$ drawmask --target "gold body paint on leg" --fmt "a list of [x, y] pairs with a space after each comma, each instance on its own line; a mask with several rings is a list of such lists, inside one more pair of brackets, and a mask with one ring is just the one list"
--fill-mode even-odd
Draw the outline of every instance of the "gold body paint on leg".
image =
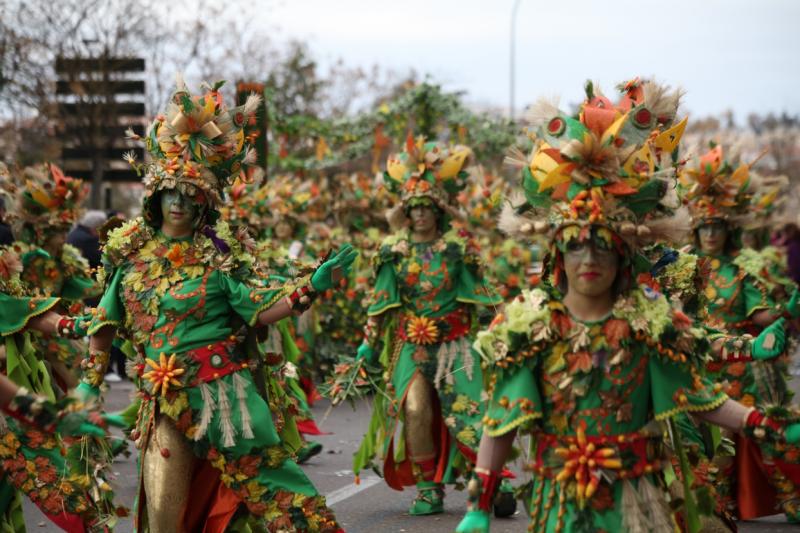
[[416, 374], [413, 378], [407, 394], [404, 407], [405, 421], [405, 435], [411, 460], [415, 462], [423, 461], [435, 458], [437, 452], [433, 440], [432, 427], [434, 415], [433, 410], [433, 396], [435, 392], [432, 386], [422, 374]]
[[[150, 533], [174, 533], [180, 530], [179, 523], [188, 499], [195, 457], [185, 436], [176, 428], [173, 420], [163, 415], [156, 415], [157, 418], [143, 457], [143, 480], [146, 505], [147, 521]], [[168, 450], [168, 457], [162, 456], [162, 449]]]

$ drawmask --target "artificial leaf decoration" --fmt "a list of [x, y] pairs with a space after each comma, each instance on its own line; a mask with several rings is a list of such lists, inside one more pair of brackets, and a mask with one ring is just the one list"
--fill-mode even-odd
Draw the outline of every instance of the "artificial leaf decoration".
[[[673, 91], [652, 82], [635, 81], [625, 85], [623, 103], [615, 104], [592, 83], [586, 85], [586, 98], [576, 118], [568, 116], [549, 102], [541, 101], [532, 107], [529, 120], [535, 129], [535, 145], [522, 179], [526, 201], [534, 210], [530, 218], [547, 216], [547, 226], [533, 222], [527, 226], [540, 231], [551, 231], [567, 224], [586, 224], [603, 223], [615, 229], [619, 224], [648, 223], [672, 214], [675, 201], [664, 202], [668, 190], [662, 183], [674, 178], [673, 151], [685, 128], [685, 121], [676, 128], [671, 127], [678, 106], [680, 91]], [[648, 232], [626, 231], [626, 239], [634, 240]]]
[[677, 124], [658, 135], [652, 144], [658, 149], [666, 153], [672, 153], [678, 146], [688, 122], [688, 118], [685, 118]]
[[630, 337], [630, 330], [628, 322], [626, 320], [618, 319], [608, 319], [603, 326], [603, 333], [610, 347], [616, 349], [620, 347], [622, 341]]

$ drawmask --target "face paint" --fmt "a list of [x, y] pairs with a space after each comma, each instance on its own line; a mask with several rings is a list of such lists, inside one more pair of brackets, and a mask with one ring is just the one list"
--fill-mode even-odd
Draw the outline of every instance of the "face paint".
[[411, 220], [413, 231], [417, 233], [426, 233], [435, 232], [437, 220], [436, 212], [432, 206], [417, 206], [411, 208], [409, 212], [409, 216]]
[[175, 190], [169, 190], [162, 192], [160, 200], [163, 219], [163, 227], [168, 229], [170, 234], [191, 232], [195, 218], [197, 217], [199, 210], [199, 206], [188, 197]]
[[719, 221], [715, 221], [706, 223], [700, 226], [697, 231], [700, 250], [706, 254], [713, 255], [717, 255], [722, 253], [724, 249], [728, 233], [725, 224]]
[[560, 235], [567, 238], [557, 244], [563, 258], [564, 275], [566, 276], [568, 291], [573, 291], [585, 296], [600, 296], [611, 290], [617, 276], [620, 256], [611, 233], [603, 228], [589, 227], [573, 229], [569, 228]]

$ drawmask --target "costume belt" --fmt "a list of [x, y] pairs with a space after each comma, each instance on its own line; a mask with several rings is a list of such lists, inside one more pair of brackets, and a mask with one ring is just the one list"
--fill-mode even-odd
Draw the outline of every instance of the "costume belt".
[[398, 326], [398, 336], [404, 341], [419, 345], [426, 345], [450, 342], [458, 339], [468, 334], [471, 327], [471, 319], [470, 314], [466, 308], [460, 306], [457, 310], [440, 317], [431, 317], [419, 316], [409, 313], [402, 314]]
[[176, 390], [186, 387], [194, 387], [211, 382], [240, 370], [248, 368], [250, 366], [237, 351], [238, 342], [233, 339], [225, 340], [183, 352], [169, 354], [165, 352], [159, 355], [159, 359], [145, 359], [145, 363], [138, 365], [137, 372], [146, 391], [152, 395], [164, 395], [171, 390]]
[[593, 479], [617, 479], [635, 478], [661, 470], [663, 458], [663, 437], [659, 435], [645, 435], [639, 432], [613, 435], [587, 435], [579, 429], [578, 435], [572, 436], [538, 433], [533, 436], [537, 444], [536, 458], [526, 467], [538, 475], [564, 482], [575, 480], [586, 483]]

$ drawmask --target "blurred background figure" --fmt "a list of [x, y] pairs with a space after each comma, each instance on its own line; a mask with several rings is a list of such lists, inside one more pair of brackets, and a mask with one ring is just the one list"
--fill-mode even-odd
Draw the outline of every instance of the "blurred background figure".
[[91, 268], [95, 269], [100, 266], [101, 259], [100, 244], [98, 230], [108, 219], [106, 213], [100, 210], [88, 210], [67, 236], [67, 243], [77, 248], [88, 262]]

